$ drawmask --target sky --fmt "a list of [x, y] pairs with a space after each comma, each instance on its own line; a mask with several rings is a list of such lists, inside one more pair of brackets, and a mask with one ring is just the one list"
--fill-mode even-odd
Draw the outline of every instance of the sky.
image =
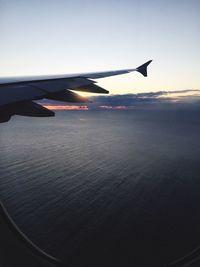
[[99, 85], [109, 90], [111, 94], [121, 94], [147, 92], [151, 91], [196, 89], [200, 89], [200, 55], [199, 51], [200, 43], [200, 19], [199, 15], [200, 5], [200, 0], [115, 0], [105, 1], [77, 0], [71, 1], [57, 0], [30, 1], [20, 0], [0, 0], [0, 32], [1, 36], [0, 49], [0, 76], [34, 75], [113, 70], [127, 68], [134, 68], [153, 58], [153, 61], [149, 67], [149, 77], [145, 78], [139, 73], [133, 73], [99, 80]]

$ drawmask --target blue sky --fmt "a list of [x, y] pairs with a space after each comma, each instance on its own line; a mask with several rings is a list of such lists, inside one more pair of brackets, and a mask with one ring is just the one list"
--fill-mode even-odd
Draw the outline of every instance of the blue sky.
[[150, 59], [154, 60], [149, 69], [149, 78], [143, 78], [140, 74], [136, 73], [100, 80], [100, 85], [106, 87], [113, 94], [131, 93], [166, 90], [197, 89], [200, 84], [200, 55], [199, 51], [200, 43], [200, 20], [199, 15], [200, 1], [196, 0], [148, 0], [101, 1], [81, 0], [68, 1], [60, 0], [28, 1], [0, 0], [0, 31], [1, 35], [0, 50], [0, 76], [63, 73], [71, 73], [136, 67]]

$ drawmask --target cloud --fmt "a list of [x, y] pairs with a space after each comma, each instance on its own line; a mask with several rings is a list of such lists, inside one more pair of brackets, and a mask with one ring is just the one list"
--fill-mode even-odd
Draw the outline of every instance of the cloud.
[[[145, 108], [152, 108], [160, 106], [165, 107], [185, 107], [192, 104], [194, 106], [200, 106], [200, 90], [196, 89], [186, 89], [188, 90], [164, 91], [152, 92], [132, 94], [116, 95], [99, 95], [90, 97], [90, 100], [92, 100], [92, 103], [84, 104], [84, 110], [91, 109], [122, 109]], [[73, 103], [70, 105], [70, 103], [57, 102], [50, 100], [43, 100], [39, 102], [47, 107], [51, 107], [51, 109], [57, 109], [58, 106], [60, 110], [62, 106], [69, 110], [73, 109], [68, 107], [74, 106], [76, 110], [83, 110], [83, 105], [77, 103], [77, 104]]]
[[[96, 107], [101, 106], [108, 106], [118, 107], [118, 106], [130, 108], [139, 107], [156, 106], [160, 104], [164, 105], [165, 104], [177, 105], [189, 103], [199, 103], [200, 105], [200, 90], [194, 89], [196, 90], [189, 90], [169, 91], [149, 92], [145, 93], [131, 94], [120, 95], [100, 96], [92, 97], [91, 99]], [[91, 106], [92, 108], [92, 103]]]

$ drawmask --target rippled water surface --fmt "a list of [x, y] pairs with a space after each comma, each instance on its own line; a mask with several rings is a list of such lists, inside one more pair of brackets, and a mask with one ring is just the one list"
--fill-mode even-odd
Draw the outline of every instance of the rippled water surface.
[[177, 258], [182, 256], [200, 244], [200, 147], [199, 143], [200, 129], [200, 116], [194, 111], [180, 111], [139, 110], [135, 111], [58, 111], [55, 118], [29, 118], [17, 117], [8, 123], [0, 125], [0, 195], [3, 203], [19, 227], [30, 239], [47, 252], [60, 258], [71, 266], [162, 266]]

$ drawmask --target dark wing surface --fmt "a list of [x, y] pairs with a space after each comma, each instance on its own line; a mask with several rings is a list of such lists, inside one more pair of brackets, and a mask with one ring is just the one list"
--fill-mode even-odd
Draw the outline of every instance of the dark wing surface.
[[151, 60], [137, 68], [133, 69], [118, 70], [114, 71], [97, 72], [76, 74], [64, 75], [33, 76], [29, 77], [20, 77], [0, 78], [0, 122], [5, 122], [9, 120], [12, 115], [18, 115], [40, 117], [54, 116], [54, 112], [34, 102], [34, 100], [47, 99], [68, 102], [73, 102], [84, 103], [88, 102], [88, 98], [83, 97], [73, 91], [92, 92], [90, 93], [108, 94], [109, 92], [97, 85], [93, 79], [97, 79], [117, 75], [128, 73], [134, 71], [140, 72], [143, 76], [147, 76], [147, 67], [151, 62]]

